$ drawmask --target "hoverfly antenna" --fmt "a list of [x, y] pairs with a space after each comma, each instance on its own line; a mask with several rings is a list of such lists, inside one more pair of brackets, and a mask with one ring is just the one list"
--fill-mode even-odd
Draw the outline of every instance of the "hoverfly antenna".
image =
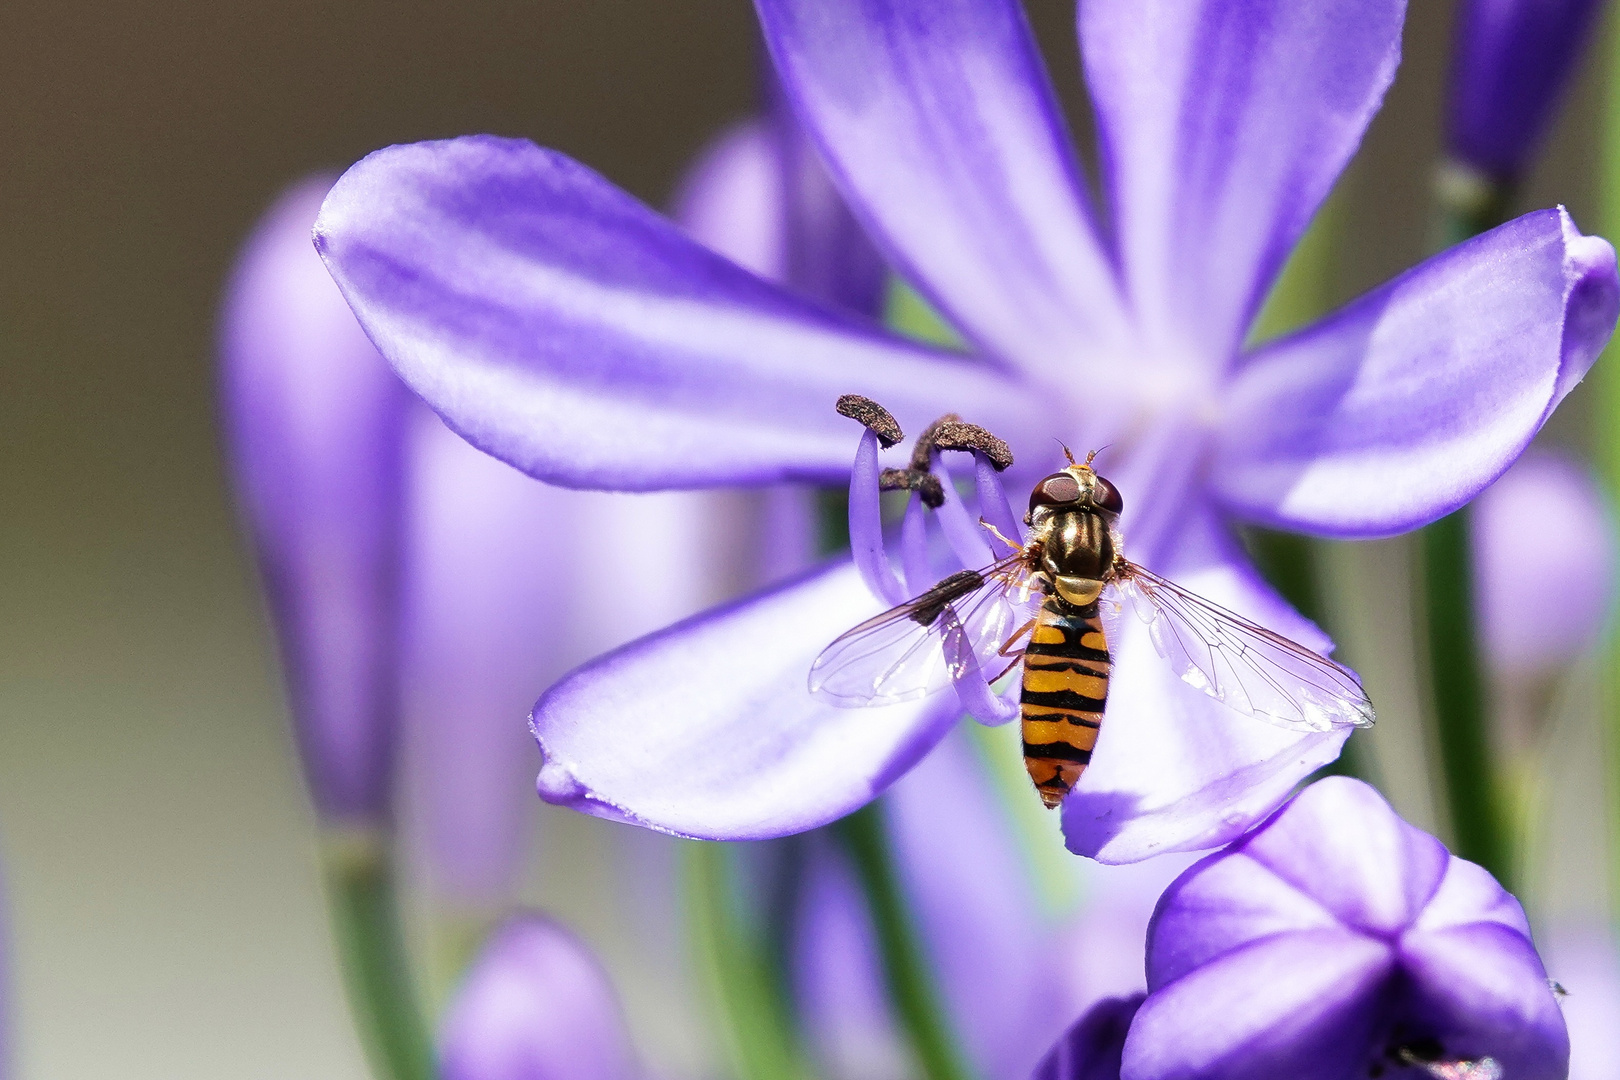
[[[1088, 468], [1095, 459], [1098, 456], [1104, 451], [1110, 448], [1112, 444], [1105, 444], [1103, 447], [1095, 449], [1089, 452], [1085, 460], [1085, 464]], [[1072, 455], [1070, 460], [1073, 461]]]
[[1054, 441], [1057, 441], [1060, 447], [1063, 451], [1070, 465], [1077, 465], [1076, 459], [1066, 444], [1054, 437]]

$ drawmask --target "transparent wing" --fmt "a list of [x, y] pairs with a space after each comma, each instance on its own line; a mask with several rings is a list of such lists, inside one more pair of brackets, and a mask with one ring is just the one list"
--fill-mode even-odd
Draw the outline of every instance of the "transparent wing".
[[1354, 672], [1287, 638], [1234, 613], [1136, 565], [1127, 563], [1114, 584], [1146, 624], [1155, 647], [1182, 679], [1239, 712], [1294, 730], [1323, 731], [1345, 726], [1370, 726], [1374, 721], [1374, 711]]
[[858, 625], [832, 642], [815, 660], [809, 674], [809, 691], [843, 707], [881, 705], [919, 698], [943, 688], [955, 673], [944, 648], [944, 632], [952, 622], [947, 610], [960, 622], [972, 652], [985, 676], [992, 679], [1017, 660], [1000, 652], [1025, 626], [1042, 596], [1029, 578], [1020, 555], [1014, 555], [983, 569], [953, 574], [920, 595]]

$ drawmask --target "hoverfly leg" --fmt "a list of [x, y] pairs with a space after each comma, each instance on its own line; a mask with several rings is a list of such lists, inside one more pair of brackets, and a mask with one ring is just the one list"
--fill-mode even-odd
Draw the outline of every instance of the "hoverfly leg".
[[[1015, 642], [1031, 631], [1037, 621], [1038, 616], [1028, 620], [1006, 640], [998, 650], [997, 655], [1008, 656]], [[1022, 659], [1024, 650], [1020, 649], [1017, 654], [1017, 659]]]
[[1024, 545], [1008, 538], [992, 523], [981, 517], [978, 522], [982, 527], [988, 530], [995, 538], [1012, 551], [1023, 554], [1025, 550]]
[[1010, 655], [1010, 661], [1001, 671], [988, 681], [993, 685], [1014, 670], [1022, 661], [1025, 654], [1025, 650], [1021, 649]]

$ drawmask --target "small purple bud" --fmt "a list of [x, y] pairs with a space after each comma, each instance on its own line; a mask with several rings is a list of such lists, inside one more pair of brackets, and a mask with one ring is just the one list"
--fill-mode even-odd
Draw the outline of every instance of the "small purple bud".
[[514, 916], [490, 938], [447, 1009], [440, 1030], [440, 1074], [443, 1080], [631, 1080], [640, 1075], [616, 996], [607, 976], [585, 945], [558, 924], [536, 913]]
[[258, 559], [277, 636], [306, 779], [318, 812], [329, 824], [374, 825], [387, 818], [397, 726], [396, 659], [399, 542], [401, 537], [404, 424], [412, 400], [366, 337], [311, 244], [311, 227], [331, 180], [320, 177], [295, 186], [278, 200], [249, 239], [229, 284], [222, 318], [220, 371], [223, 419], [235, 486]]
[[1557, 674], [1595, 645], [1605, 626], [1613, 603], [1615, 558], [1611, 515], [1599, 486], [1589, 471], [1569, 458], [1542, 450], [1527, 454], [1475, 501], [1472, 512], [1473, 560], [1481, 639], [1492, 671], [1501, 678], [1529, 685]]
[[1548, 127], [1592, 28], [1600, 0], [1465, 0], [1459, 13], [1451, 78], [1448, 124], [1449, 150], [1456, 158], [1499, 182], [1511, 182], [1524, 174]]
[[1483, 1075], [1496, 1066], [1515, 1080], [1564, 1080], [1569, 1061], [1569, 1037], [1520, 905], [1479, 866], [1451, 856], [1438, 840], [1402, 821], [1372, 787], [1349, 778], [1329, 778], [1311, 785], [1257, 830], [1186, 871], [1162, 896], [1148, 934], [1148, 996], [1133, 1022], [1122, 1059], [1124, 1080], [1271, 1080], [1345, 1080], [1349, 1077], [1395, 1075], [1414, 1061], [1428, 1064], [1430, 1075]]

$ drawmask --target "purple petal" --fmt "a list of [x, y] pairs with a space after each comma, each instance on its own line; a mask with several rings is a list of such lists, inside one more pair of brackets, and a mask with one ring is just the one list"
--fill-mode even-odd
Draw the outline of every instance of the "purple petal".
[[[1300, 780], [1336, 757], [1349, 729], [1302, 735], [1241, 714], [1181, 681], [1155, 649], [1145, 626], [1128, 609], [1117, 619], [1118, 632], [1110, 644], [1114, 659], [1106, 717], [1089, 767], [1063, 806], [1063, 828], [1069, 850], [1106, 862], [1133, 862], [1167, 852], [1208, 849], [1234, 840], [1280, 806]], [[1191, 508], [1163, 565], [1151, 567], [1192, 590], [1310, 648], [1327, 648], [1326, 638], [1265, 586], [1209, 509]]]
[[397, 723], [395, 643], [404, 428], [411, 399], [364, 335], [309, 243], [309, 229], [330, 181], [314, 178], [288, 191], [269, 211], [245, 248], [228, 287], [221, 336], [221, 395], [235, 485], [257, 549], [278, 637], [306, 779], [323, 818], [350, 823], [373, 823], [386, 816]]
[[849, 429], [832, 408], [839, 395], [856, 392], [883, 402], [907, 427], [921, 425], [968, 400], [985, 411], [984, 423], [1008, 429], [1029, 421], [1029, 398], [982, 364], [932, 351], [815, 307], [699, 246], [669, 222], [578, 163], [527, 142], [481, 136], [387, 148], [354, 165], [332, 189], [317, 224], [317, 245], [368, 333], [406, 381], [468, 441], [538, 478], [568, 486], [643, 490], [766, 482], [781, 479], [840, 480], [848, 474]]
[[1376, 993], [1389, 979], [1394, 965], [1387, 944], [1343, 930], [1310, 930], [1276, 934], [1235, 949], [1150, 995], [1137, 1012], [1124, 1048], [1122, 1080], [1345, 1080], [1367, 1076], [1368, 1059], [1380, 1019]]
[[704, 148], [683, 177], [672, 205], [671, 217], [697, 241], [766, 280], [780, 281], [786, 278], [785, 196], [782, 164], [776, 134], [766, 121], [756, 118], [731, 125]]
[[1564, 1020], [1533, 946], [1525, 936], [1494, 921], [1436, 931], [1408, 933], [1400, 942], [1401, 963], [1413, 985], [1413, 1002], [1408, 1008], [1413, 1021], [1423, 1023], [1444, 1048], [1447, 1057], [1471, 1059], [1487, 1056], [1497, 1059], [1506, 1077], [1527, 1080], [1564, 1080], [1568, 1072], [1569, 1042]]
[[1467, 0], [1460, 6], [1450, 90], [1447, 131], [1450, 151], [1462, 161], [1505, 181], [1523, 174], [1553, 116], [1601, 6], [1597, 0]]
[[523, 718], [536, 690], [564, 671], [578, 625], [570, 617], [571, 600], [578, 591], [573, 570], [575, 505], [583, 496], [542, 485], [466, 444], [425, 409], [419, 409], [413, 440], [411, 510], [405, 597], [406, 814], [419, 841], [430, 884], [440, 898], [475, 909], [500, 908], [515, 888], [533, 803], [531, 779], [535, 765]]
[[857, 215], [903, 273], [963, 332], [992, 352], [1031, 370], [1071, 372], [1081, 350], [1120, 341], [1126, 333], [1114, 275], [1096, 236], [1067, 134], [1020, 7], [1009, 0], [756, 0], [765, 35], [783, 84]]
[[1562, 209], [1534, 212], [1435, 257], [1298, 335], [1267, 347], [1248, 360], [1231, 387], [1213, 477], [1220, 496], [1231, 510], [1266, 525], [1343, 537], [1388, 535], [1415, 528], [1463, 505], [1505, 470], [1591, 364], [1613, 330], [1620, 297], [1613, 249], [1603, 239], [1582, 236]]
[[[1475, 501], [1471, 519], [1475, 586], [1482, 636], [1491, 671], [1503, 678], [1531, 682], [1561, 672], [1595, 645], [1613, 606], [1615, 563], [1613, 523], [1602, 491], [1589, 469], [1562, 455], [1531, 450]], [[1539, 602], [1526, 605], [1514, 581], [1522, 575], [1523, 539], [1527, 523], [1534, 523]]]
[[1147, 933], [1159, 899], [1171, 883], [1198, 860], [1194, 855], [1172, 854], [1132, 864], [1108, 865], [1081, 860], [1085, 901], [1061, 929], [1057, 949], [1062, 955], [1059, 993], [1070, 1016], [1083, 1014], [1106, 998], [1138, 994], [1147, 990], [1145, 951]]
[[1119, 1080], [1124, 1046], [1130, 1025], [1142, 1002], [1142, 994], [1128, 997], [1109, 998], [1098, 1003], [1068, 1030], [1037, 1067], [1032, 1080]]
[[448, 1008], [440, 1030], [440, 1075], [446, 1080], [629, 1080], [640, 1075], [616, 997], [606, 975], [585, 946], [559, 925], [540, 915], [517, 915], [493, 935]]
[[812, 661], [832, 639], [879, 609], [852, 566], [844, 562], [793, 583], [677, 625], [596, 660], [561, 680], [537, 703], [530, 722], [545, 758], [538, 784], [543, 799], [589, 813], [704, 839], [755, 839], [796, 833], [836, 819], [874, 798], [934, 745], [959, 715], [952, 694], [899, 705], [860, 709], [835, 709], [810, 696], [806, 679]]
[[1216, 0], [1090, 0], [1080, 5], [1079, 29], [1087, 79], [1097, 109], [1106, 188], [1112, 200], [1131, 301], [1155, 348], [1178, 350], [1220, 365], [1238, 348], [1267, 288], [1360, 141], [1398, 65], [1404, 0], [1261, 0], [1238, 4]]

